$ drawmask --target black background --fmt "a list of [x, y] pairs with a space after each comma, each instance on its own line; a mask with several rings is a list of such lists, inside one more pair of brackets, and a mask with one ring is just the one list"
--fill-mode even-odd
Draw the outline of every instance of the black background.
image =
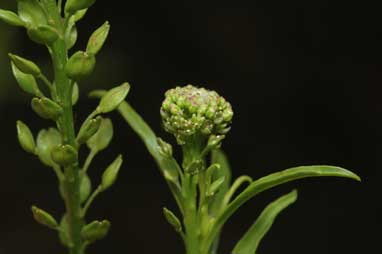
[[[377, 228], [377, 203], [381, 202], [377, 192], [377, 167], [381, 165], [377, 158], [382, 152], [380, 148], [381, 114], [381, 56], [377, 45], [380, 34], [375, 28], [380, 21], [373, 6], [360, 2], [352, 4], [347, 1], [256, 1], [225, 4], [221, 1], [98, 1], [78, 27], [80, 36], [76, 49], [82, 49], [90, 33], [107, 19], [113, 26], [108, 43], [98, 57], [98, 65], [93, 77], [81, 86], [83, 94], [76, 110], [77, 125], [96, 104], [84, 95], [93, 88], [106, 88], [127, 80], [133, 85], [128, 99], [160, 136], [170, 139], [160, 128], [159, 108], [165, 91], [174, 86], [190, 83], [216, 90], [232, 103], [235, 113], [232, 129], [224, 143], [224, 148], [230, 157], [235, 176], [247, 174], [257, 178], [275, 171], [298, 165], [311, 164], [331, 164], [351, 169], [362, 177], [363, 183], [333, 178], [311, 179], [290, 183], [261, 194], [242, 208], [225, 227], [219, 253], [228, 253], [267, 203], [294, 188], [299, 190], [299, 201], [283, 213], [263, 241], [258, 253], [332, 254], [345, 253], [374, 253], [375, 240], [381, 233], [373, 231]], [[110, 191], [99, 196], [89, 214], [89, 219], [110, 219], [113, 223], [110, 235], [90, 248], [88, 253], [184, 253], [181, 241], [161, 216], [161, 207], [166, 206], [175, 209], [175, 205], [154, 163], [140, 141], [117, 114], [112, 113], [116, 134], [113, 144], [96, 159], [90, 171], [94, 184], [98, 183], [103, 168], [120, 152], [125, 156], [125, 162], [118, 181]], [[52, 123], [38, 119], [28, 106], [29, 100], [15, 85], [13, 92], [23, 100], [10, 100], [0, 106], [1, 137], [0, 208], [0, 253], [65, 253], [59, 244], [55, 233], [33, 222], [29, 208], [34, 203], [58, 216], [63, 213], [63, 206], [58, 194], [54, 176], [50, 169], [44, 167], [32, 156], [25, 154], [16, 142], [15, 121], [21, 119], [30, 125], [34, 132]], [[46, 51], [41, 47], [32, 45], [20, 29], [12, 51], [35, 60], [48, 70], [49, 65]], [[9, 66], [0, 66], [1, 75], [11, 76]], [[6, 52], [0, 48], [0, 57], [6, 57]]]

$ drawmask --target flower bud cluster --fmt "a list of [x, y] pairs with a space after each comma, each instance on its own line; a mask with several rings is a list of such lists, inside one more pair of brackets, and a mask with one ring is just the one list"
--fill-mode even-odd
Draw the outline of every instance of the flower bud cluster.
[[162, 117], [163, 124], [166, 131], [173, 134], [176, 138], [178, 143], [181, 145], [185, 143], [188, 137], [195, 135], [209, 136], [212, 135], [226, 134], [230, 128], [229, 126], [233, 116], [233, 112], [230, 103], [214, 91], [196, 87], [191, 85], [168, 90], [165, 95], [165, 99], [162, 104], [160, 112]]

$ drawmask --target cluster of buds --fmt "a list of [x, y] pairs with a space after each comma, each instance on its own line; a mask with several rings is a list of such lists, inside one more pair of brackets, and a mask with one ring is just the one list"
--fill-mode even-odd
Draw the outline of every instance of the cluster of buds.
[[202, 88], [198, 88], [192, 85], [188, 85], [184, 87], [177, 87], [167, 91], [160, 111], [164, 127], [166, 131], [172, 134], [176, 137], [178, 144], [183, 145], [189, 137], [196, 135], [203, 136], [207, 138], [212, 135], [224, 135], [229, 131], [233, 113], [231, 105], [222, 97], [218, 93]]

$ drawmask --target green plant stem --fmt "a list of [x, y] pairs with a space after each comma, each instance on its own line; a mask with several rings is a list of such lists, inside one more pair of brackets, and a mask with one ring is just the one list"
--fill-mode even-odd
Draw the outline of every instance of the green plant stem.
[[96, 197], [102, 192], [102, 188], [103, 187], [99, 186], [97, 188], [92, 194], [89, 198], [84, 206], [83, 210], [82, 211], [82, 217], [84, 217], [85, 216], [87, 211]]
[[[61, 38], [53, 44], [51, 52], [53, 61], [55, 77], [55, 81], [58, 103], [63, 107], [63, 113], [57, 124], [62, 135], [63, 143], [76, 147], [74, 126], [73, 122], [72, 101], [72, 84], [70, 80], [66, 75], [64, 70], [67, 60], [67, 51], [65, 43]], [[64, 169], [65, 178], [64, 182], [65, 198], [66, 212], [68, 220], [69, 238], [71, 243], [70, 254], [83, 254], [81, 232], [84, 223], [81, 214], [80, 191], [79, 166], [78, 167], [78, 162], [69, 166]]]

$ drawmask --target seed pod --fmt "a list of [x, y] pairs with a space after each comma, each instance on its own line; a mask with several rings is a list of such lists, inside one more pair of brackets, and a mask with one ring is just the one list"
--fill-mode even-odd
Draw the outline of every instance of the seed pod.
[[87, 142], [98, 130], [101, 124], [102, 120], [101, 116], [96, 118], [92, 119], [84, 123], [85, 124], [81, 127], [76, 139], [79, 144], [82, 144]]
[[106, 148], [110, 143], [112, 139], [113, 135], [113, 126], [111, 120], [107, 118], [102, 118], [102, 120], [100, 126], [95, 134], [86, 142], [89, 149], [95, 152], [98, 152]]
[[103, 191], [107, 189], [111, 186], [113, 185], [117, 178], [118, 173], [122, 164], [122, 157], [123, 156], [119, 155], [118, 156], [107, 168], [104, 172], [102, 176], [101, 186], [102, 190]]
[[130, 84], [126, 82], [121, 85], [111, 89], [102, 97], [98, 106], [97, 109], [99, 113], [106, 113], [110, 112], [114, 110], [120, 105], [127, 95], [130, 89]]
[[34, 76], [38, 76], [41, 74], [41, 70], [40, 69], [36, 64], [31, 61], [13, 54], [9, 53], [8, 55], [10, 58], [12, 62], [18, 69], [24, 73], [33, 75]]
[[212, 196], [217, 192], [224, 182], [225, 178], [224, 176], [223, 176], [219, 178], [212, 183], [209, 187], [206, 193], [207, 196], [210, 197]]
[[169, 210], [165, 207], [163, 209], [163, 213], [168, 223], [174, 228], [176, 232], [182, 232], [182, 226], [180, 221], [173, 212]]
[[37, 206], [32, 206], [31, 211], [32, 209], [33, 216], [35, 220], [39, 223], [48, 227], [52, 229], [56, 229], [58, 228], [58, 224], [56, 220], [55, 220], [53, 216], [39, 208], [35, 207]]
[[79, 88], [77, 83], [74, 83], [72, 91], [72, 105], [75, 105], [77, 102], [79, 98]]
[[42, 96], [42, 92], [39, 89], [36, 80], [33, 75], [23, 73], [12, 63], [11, 62], [12, 70], [13, 74], [18, 83], [21, 88], [21, 89], [30, 94], [38, 96]]
[[33, 135], [28, 126], [21, 121], [19, 120], [16, 125], [17, 129], [17, 133], [19, 142], [22, 148], [27, 152], [34, 154], [35, 152], [35, 146], [36, 148], [35, 141]]
[[95, 55], [91, 54], [86, 53], [88, 52], [78, 51], [71, 56], [66, 65], [65, 69], [67, 76], [73, 80], [77, 81], [83, 79], [91, 74], [94, 69], [96, 62]]
[[92, 54], [96, 55], [100, 50], [104, 44], [107, 38], [110, 28], [109, 22], [107, 20], [104, 24], [95, 31], [93, 33], [90, 37], [87, 45], [86, 52]]
[[41, 98], [33, 98], [31, 104], [33, 110], [41, 117], [45, 119], [50, 119], [55, 121], [62, 115], [63, 111], [63, 110], [60, 105], [59, 105], [55, 102], [45, 97]]
[[68, 0], [65, 5], [65, 12], [68, 13], [72, 14], [76, 12], [77, 11], [88, 8], [94, 4], [96, 0]]
[[17, 14], [11, 11], [0, 9], [0, 20], [1, 20], [10, 25], [17, 26], [25, 26], [25, 23], [21, 20]]
[[54, 147], [51, 151], [51, 156], [53, 161], [58, 164], [65, 167], [77, 162], [78, 156], [77, 150], [73, 147], [69, 145], [65, 144], [67, 145], [62, 145]]
[[49, 128], [48, 130], [44, 129], [39, 132], [37, 136], [36, 142], [37, 146], [36, 148], [36, 152], [41, 162], [42, 162], [46, 165], [52, 167], [56, 165], [56, 163], [52, 160], [51, 153], [52, 148], [57, 146], [61, 144], [62, 141], [61, 136], [58, 130], [54, 128]]
[[82, 235], [83, 240], [90, 242], [95, 242], [93, 241], [99, 240], [105, 237], [107, 234], [110, 228], [110, 222], [106, 220], [102, 220], [104, 221], [94, 221], [84, 226], [81, 232], [81, 237]]
[[31, 40], [39, 44], [48, 45], [50, 45], [54, 43], [58, 38], [58, 34], [56, 30], [50, 26], [44, 25], [43, 25], [33, 28], [33, 27], [28, 29], [27, 32]]
[[161, 138], [157, 138], [157, 142], [159, 146], [159, 153], [163, 156], [167, 158], [171, 158], [173, 153], [173, 151], [172, 146], [168, 143], [162, 140]]
[[88, 175], [87, 174], [83, 174], [81, 177], [80, 188], [80, 199], [81, 203], [85, 202], [89, 196], [92, 188], [91, 181]]

